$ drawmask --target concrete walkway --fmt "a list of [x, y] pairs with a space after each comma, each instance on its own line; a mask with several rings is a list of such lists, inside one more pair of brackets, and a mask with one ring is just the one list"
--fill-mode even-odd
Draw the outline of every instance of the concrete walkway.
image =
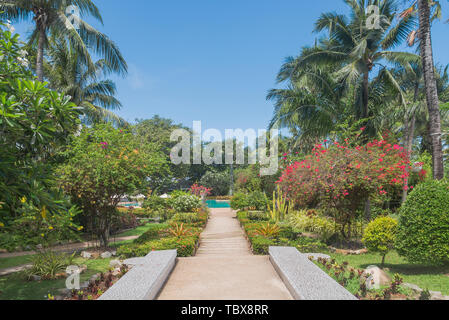
[[158, 300], [292, 300], [291, 296], [271, 264], [267, 256], [253, 256], [234, 212], [229, 209], [211, 209], [211, 217], [207, 226], [201, 236], [200, 247], [196, 256], [187, 258], [179, 258], [176, 266], [168, 281], [159, 296]]

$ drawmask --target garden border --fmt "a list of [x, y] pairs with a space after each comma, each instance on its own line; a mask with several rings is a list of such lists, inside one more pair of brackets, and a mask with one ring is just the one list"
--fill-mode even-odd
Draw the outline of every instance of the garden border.
[[270, 261], [281, 278], [294, 299], [299, 300], [357, 300], [357, 298], [344, 288], [312, 262], [308, 258], [307, 254], [303, 254], [293, 247], [275, 247], [271, 246], [269, 249]]
[[177, 255], [177, 250], [167, 250], [163, 251], [153, 251], [143, 258], [139, 258], [139, 262], [108, 290], [97, 300], [154, 300], [156, 298], [166, 282], [175, 266]]

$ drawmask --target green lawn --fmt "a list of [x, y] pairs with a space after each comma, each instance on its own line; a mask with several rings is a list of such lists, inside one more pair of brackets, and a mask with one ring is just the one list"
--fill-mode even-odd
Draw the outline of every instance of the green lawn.
[[147, 224], [140, 226], [136, 228], [113, 236], [112, 239], [114, 238], [135, 236], [139, 236], [141, 235], [152, 228], [154, 226], [158, 224], [152, 223], [147, 223]]
[[[4, 269], [6, 268], [18, 266], [30, 263], [30, 261], [34, 255], [27, 255], [25, 256], [14, 257], [8, 258], [0, 258], [0, 269]], [[142, 226], [140, 226], [135, 229], [131, 230], [118, 234], [111, 238], [113, 240], [114, 238], [134, 236], [139, 236], [149, 230], [157, 224], [149, 223]], [[121, 245], [133, 243], [133, 240], [126, 240], [124, 241], [116, 242], [111, 243], [111, 247], [117, 247]]]
[[[445, 295], [449, 295], [449, 266], [444, 267], [440, 267], [418, 264], [412, 264], [400, 256], [396, 252], [392, 252], [387, 255], [385, 266], [387, 273], [391, 276], [397, 273], [404, 279], [404, 282], [415, 284], [424, 289], [428, 289], [432, 291], [440, 291]], [[378, 254], [350, 255], [344, 255], [332, 253], [330, 255], [340, 263], [346, 261], [353, 267], [360, 269], [364, 269], [371, 265], [375, 265], [380, 266], [381, 258]]]
[[31, 259], [35, 256], [33, 255], [27, 255], [23, 256], [14, 257], [6, 258], [0, 258], [0, 269], [4, 269], [6, 268], [18, 266], [30, 263]]
[[[23, 273], [21, 272], [0, 278], [0, 300], [47, 300], [47, 294], [58, 295], [58, 289], [65, 289], [65, 279], [40, 281], [27, 281]], [[111, 259], [104, 259], [88, 260], [81, 258], [76, 258], [74, 263], [80, 265], [86, 264], [88, 268], [86, 272], [81, 275], [81, 282], [88, 280], [93, 275], [100, 272], [106, 272], [109, 268], [109, 263]]]

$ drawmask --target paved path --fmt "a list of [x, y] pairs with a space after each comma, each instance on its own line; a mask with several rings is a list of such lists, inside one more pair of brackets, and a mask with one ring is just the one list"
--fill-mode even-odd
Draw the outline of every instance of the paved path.
[[167, 283], [158, 298], [160, 300], [292, 300], [291, 296], [271, 264], [267, 256], [252, 256], [248, 243], [244, 237], [244, 233], [234, 213], [229, 209], [211, 209], [211, 217], [201, 237], [200, 247], [196, 256], [187, 258], [179, 258], [176, 266]]

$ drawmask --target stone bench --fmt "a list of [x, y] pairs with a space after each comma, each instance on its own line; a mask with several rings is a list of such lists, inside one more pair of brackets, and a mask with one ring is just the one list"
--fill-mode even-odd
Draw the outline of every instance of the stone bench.
[[270, 260], [293, 297], [295, 300], [357, 300], [357, 298], [339, 284], [310, 260], [307, 255], [299, 252], [296, 248], [290, 247], [269, 247]]
[[153, 251], [143, 258], [137, 258], [126, 260], [125, 264], [133, 265], [132, 269], [127, 272], [123, 277], [103, 294], [98, 300], [154, 300], [157, 296], [168, 278], [174, 267], [176, 262], [177, 250], [168, 250], [166, 251]]

